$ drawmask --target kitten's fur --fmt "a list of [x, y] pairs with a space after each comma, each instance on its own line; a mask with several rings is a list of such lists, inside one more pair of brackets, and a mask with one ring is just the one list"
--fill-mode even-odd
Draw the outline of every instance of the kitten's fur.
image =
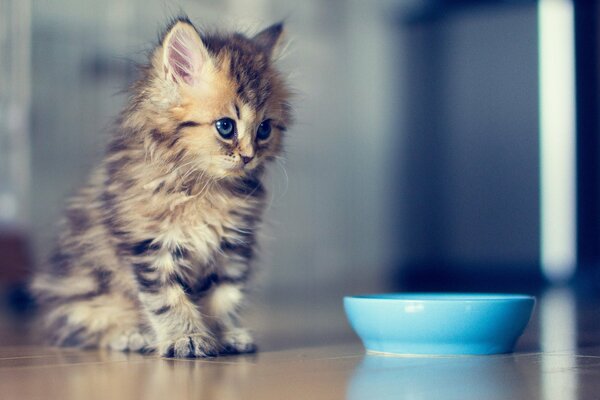
[[[42, 308], [47, 332], [53, 343], [66, 346], [101, 347], [134, 351], [151, 349], [165, 356], [186, 357], [212, 356], [222, 352], [249, 352], [255, 349], [252, 338], [238, 323], [237, 312], [242, 302], [255, 246], [255, 234], [264, 204], [265, 191], [260, 181], [264, 165], [280, 153], [283, 134], [291, 120], [287, 86], [273, 64], [273, 51], [279, 46], [282, 24], [273, 25], [252, 38], [241, 35], [199, 34], [187, 18], [178, 18], [172, 22], [151, 54], [139, 80], [132, 87], [128, 103], [102, 163], [93, 173], [90, 182], [69, 203], [62, 223], [58, 246], [49, 263], [35, 274], [31, 287]], [[214, 122], [224, 117], [234, 119], [238, 131], [230, 141], [218, 136]], [[265, 120], [271, 120], [272, 132], [267, 141], [256, 138], [258, 125]]]

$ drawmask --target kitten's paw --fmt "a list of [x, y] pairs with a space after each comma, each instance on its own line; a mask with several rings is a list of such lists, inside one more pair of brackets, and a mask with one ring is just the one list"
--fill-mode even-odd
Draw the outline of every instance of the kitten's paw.
[[152, 338], [148, 335], [136, 330], [137, 331], [129, 331], [118, 334], [112, 339], [109, 341], [108, 345], [110, 349], [118, 351], [129, 351], [140, 352], [145, 350], [149, 348]]
[[165, 343], [160, 347], [161, 353], [164, 357], [177, 358], [193, 358], [212, 357], [218, 355], [218, 344], [209, 334], [190, 334]]
[[228, 331], [223, 334], [222, 341], [223, 352], [228, 354], [253, 353], [257, 351], [257, 347], [253, 340], [251, 334], [245, 329], [240, 328]]

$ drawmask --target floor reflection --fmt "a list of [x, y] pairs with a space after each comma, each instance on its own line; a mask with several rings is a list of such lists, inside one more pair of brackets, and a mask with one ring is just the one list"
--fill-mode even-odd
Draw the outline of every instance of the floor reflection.
[[416, 358], [370, 355], [366, 355], [349, 382], [347, 396], [348, 400], [371, 399], [397, 399], [426, 400], [438, 398], [482, 400], [530, 398], [525, 391], [527, 387], [512, 356], [486, 356], [424, 357]]
[[[249, 372], [253, 364], [253, 357], [241, 356], [224, 360], [178, 360], [124, 353], [102, 352], [84, 353], [75, 351], [71, 354], [59, 354], [59, 365], [67, 365], [84, 362], [80, 368], [70, 371], [59, 387], [60, 398], [89, 399], [91, 388], [100, 389], [100, 393], [95, 393], [90, 398], [111, 398], [115, 395], [120, 398], [163, 399], [203, 399], [236, 400], [242, 398], [245, 390], [250, 386]], [[38, 387], [36, 393], [42, 393], [43, 389]], [[44, 384], [42, 379], [40, 384]]]
[[573, 400], [578, 398], [578, 387], [576, 351], [577, 347], [576, 302], [574, 293], [571, 289], [564, 287], [551, 288], [542, 296], [540, 310], [540, 337], [542, 353], [542, 367], [541, 380], [543, 400]]

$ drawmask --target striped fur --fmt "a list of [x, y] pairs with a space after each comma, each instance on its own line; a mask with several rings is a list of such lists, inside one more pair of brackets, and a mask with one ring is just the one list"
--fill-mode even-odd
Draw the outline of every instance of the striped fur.
[[[265, 190], [261, 182], [265, 165], [281, 152], [283, 133], [291, 121], [288, 89], [273, 64], [272, 53], [280, 39], [281, 25], [274, 25], [251, 39], [240, 34], [222, 35], [199, 34], [187, 18], [178, 18], [171, 23], [141, 71], [141, 77], [131, 88], [129, 100], [102, 163], [93, 171], [90, 181], [69, 203], [62, 221], [56, 250], [47, 264], [37, 271], [30, 286], [43, 309], [44, 326], [51, 341], [57, 345], [87, 347], [106, 347], [129, 351], [155, 350], [164, 356], [185, 357], [211, 356], [223, 352], [248, 352], [256, 349], [248, 332], [238, 325], [237, 313], [243, 302], [245, 286], [252, 275], [252, 260], [256, 250], [256, 235], [265, 201]], [[234, 119], [237, 133], [231, 140], [225, 140], [216, 132], [215, 121], [225, 117]], [[271, 121], [272, 132], [268, 140], [257, 140], [257, 126], [267, 119]]]

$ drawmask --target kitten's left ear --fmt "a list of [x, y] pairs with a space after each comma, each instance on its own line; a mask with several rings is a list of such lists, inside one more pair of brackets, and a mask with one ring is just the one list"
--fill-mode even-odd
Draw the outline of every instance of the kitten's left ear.
[[284, 31], [283, 22], [279, 22], [279, 23], [272, 25], [260, 32], [251, 39], [267, 52], [269, 56], [273, 56], [276, 51], [280, 46], [284, 35], [283, 34]]
[[198, 81], [203, 67], [209, 60], [209, 54], [198, 33], [190, 22], [181, 20], [176, 22], [166, 34], [163, 41], [163, 66], [166, 79], [171, 79], [178, 83], [185, 83], [192, 86]]

